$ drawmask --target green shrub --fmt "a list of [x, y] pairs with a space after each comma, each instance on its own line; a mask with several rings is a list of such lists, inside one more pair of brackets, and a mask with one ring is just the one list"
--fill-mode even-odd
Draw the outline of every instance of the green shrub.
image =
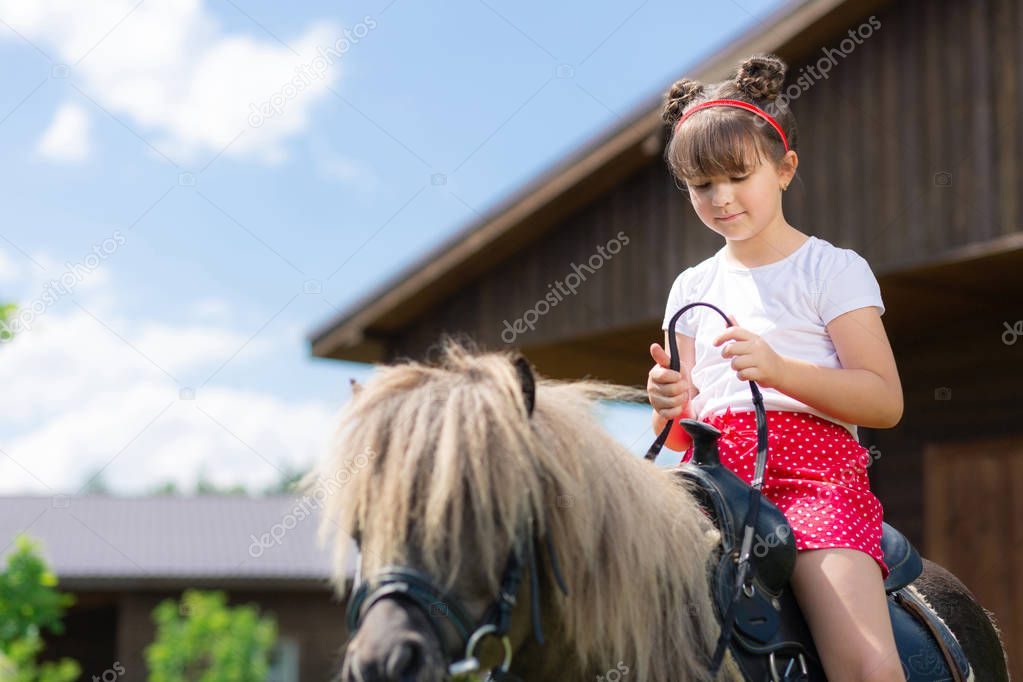
[[205, 592], [187, 589], [180, 602], [166, 599], [155, 608], [152, 615], [157, 628], [156, 639], [145, 651], [150, 682], [262, 682], [267, 676], [270, 651], [277, 637], [276, 619], [271, 615], [260, 615], [256, 605], [226, 606], [226, 596], [221, 592]]
[[78, 663], [67, 657], [57, 662], [36, 663], [36, 658], [45, 646], [41, 634], [44, 629], [56, 634], [63, 632], [62, 618], [65, 609], [75, 601], [72, 595], [59, 592], [56, 588], [57, 578], [48, 568], [38, 552], [37, 546], [24, 535], [19, 535], [15, 541], [15, 551], [8, 555], [4, 572], [0, 574], [0, 682], [70, 682], [78, 678], [81, 669]]

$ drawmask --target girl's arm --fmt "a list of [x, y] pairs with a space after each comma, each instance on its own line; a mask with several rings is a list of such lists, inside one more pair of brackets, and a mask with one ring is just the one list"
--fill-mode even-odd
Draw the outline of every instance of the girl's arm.
[[901, 384], [892, 350], [877, 307], [869, 306], [844, 313], [831, 321], [826, 328], [834, 343], [842, 368], [825, 368], [794, 358], [784, 357], [784, 365], [776, 389], [841, 421], [870, 428], [891, 428], [900, 422], [903, 412], [903, 397]]

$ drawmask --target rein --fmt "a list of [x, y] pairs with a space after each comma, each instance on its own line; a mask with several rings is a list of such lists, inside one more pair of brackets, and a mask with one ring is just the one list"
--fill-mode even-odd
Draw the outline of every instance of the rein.
[[[744, 523], [743, 536], [736, 575], [736, 585], [721, 626], [721, 631], [710, 666], [710, 675], [715, 676], [723, 660], [724, 653], [732, 635], [736, 607], [740, 598], [740, 590], [750, 596], [753, 589], [750, 554], [761, 498], [761, 490], [766, 467], [768, 448], [768, 429], [766, 413], [761, 392], [754, 380], [748, 380], [756, 413], [757, 435], [757, 453], [754, 478], [751, 485], [748, 512]], [[727, 315], [712, 303], [694, 302], [683, 307], [674, 314], [669, 324], [670, 368], [677, 373], [681, 366], [677, 340], [674, 332], [676, 323], [683, 313], [696, 306], [706, 306], [718, 312], [725, 321], [726, 327], [731, 325]], [[652, 462], [660, 452], [675, 420], [670, 418], [645, 455], [645, 459]], [[694, 438], [694, 448], [696, 434], [687, 427], [699, 423], [692, 419], [684, 419], [679, 422]]]

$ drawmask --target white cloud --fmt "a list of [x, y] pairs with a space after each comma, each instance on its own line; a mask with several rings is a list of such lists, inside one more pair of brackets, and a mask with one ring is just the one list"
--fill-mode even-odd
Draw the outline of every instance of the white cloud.
[[37, 152], [45, 158], [58, 162], [81, 162], [88, 158], [91, 151], [90, 136], [90, 123], [89, 116], [83, 108], [74, 103], [64, 103], [57, 111], [50, 126], [43, 135], [37, 146]]
[[[327, 87], [337, 83], [340, 63], [356, 39], [329, 22], [312, 22], [300, 36], [283, 35], [284, 46], [253, 24], [251, 34], [226, 34], [200, 0], [166, 0], [156, 3], [140, 3], [133, 0], [107, 0], [102, 3], [83, 3], [76, 0], [0, 0], [0, 14], [19, 34], [53, 52], [55, 60], [68, 64], [71, 82], [167, 155], [181, 163], [204, 163], [219, 153], [273, 163], [286, 157], [285, 141], [308, 127], [312, 107], [328, 93]], [[96, 106], [83, 97], [81, 106]], [[366, 29], [353, 34], [366, 36]]]
[[[116, 493], [141, 493], [168, 479], [191, 490], [200, 471], [219, 484], [241, 483], [257, 490], [277, 479], [284, 465], [307, 465], [322, 456], [332, 433], [334, 409], [319, 402], [284, 400], [263, 391], [224, 387], [214, 380], [203, 383], [240, 348], [245, 349], [230, 361], [231, 368], [261, 365], [278, 349], [276, 338], [249, 338], [251, 333], [209, 323], [175, 326], [152, 321], [133, 321], [89, 301], [84, 304], [103, 324], [73, 305], [52, 308], [38, 318], [30, 329], [0, 349], [0, 492], [75, 492], [88, 474], [109, 463], [103, 477]], [[194, 399], [181, 392], [182, 387], [193, 387]]]

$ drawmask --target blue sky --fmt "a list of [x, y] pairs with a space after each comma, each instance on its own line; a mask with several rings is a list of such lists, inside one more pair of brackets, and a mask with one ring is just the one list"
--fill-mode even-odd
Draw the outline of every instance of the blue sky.
[[[0, 79], [0, 191], [5, 211], [0, 233], [0, 298], [24, 307], [17, 339], [0, 347], [0, 492], [73, 493], [98, 468], [113, 491], [135, 495], [169, 479], [189, 489], [201, 474], [215, 482], [262, 487], [288, 466], [306, 466], [325, 452], [336, 412], [349, 396], [349, 378], [366, 379], [371, 366], [311, 358], [305, 336], [533, 177], [591, 139], [779, 4], [776, 0], [733, 0], [723, 3], [441, 2], [304, 3], [105, 0], [101, 2], [0, 0]], [[605, 424], [639, 454], [652, 440], [647, 409], [621, 407], [604, 411]]]

